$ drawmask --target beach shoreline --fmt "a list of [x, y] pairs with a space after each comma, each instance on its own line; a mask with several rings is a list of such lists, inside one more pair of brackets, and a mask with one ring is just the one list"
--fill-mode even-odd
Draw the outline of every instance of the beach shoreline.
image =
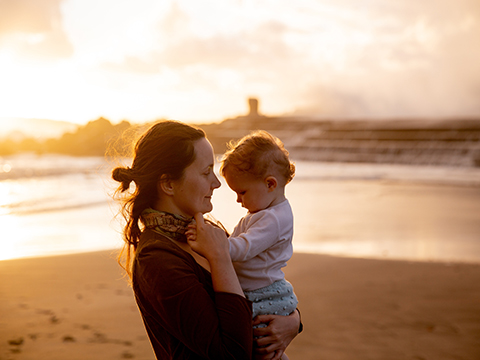
[[[480, 214], [480, 169], [466, 169], [462, 168], [365, 164], [300, 162], [296, 163], [296, 177], [286, 188], [286, 195], [293, 209], [295, 222], [294, 251], [373, 258], [480, 262]], [[40, 157], [44, 168], [61, 170], [60, 176], [37, 176], [0, 182], [2, 197], [0, 224], [3, 230], [1, 259], [48, 255], [115, 248], [122, 245], [123, 220], [119, 214], [119, 205], [110, 196], [117, 185], [110, 179], [107, 164], [97, 158], [89, 159], [60, 156], [51, 158]], [[221, 177], [222, 186], [214, 191], [212, 216], [219, 220], [230, 232], [246, 212], [236, 201], [236, 196]], [[20, 167], [25, 174], [36, 169], [28, 164], [40, 162], [18, 157], [12, 167]], [[94, 166], [99, 166], [102, 170], [92, 173]]]
[[[422, 262], [368, 259], [299, 253], [295, 253], [285, 270], [287, 279], [293, 284], [298, 297], [305, 331], [292, 342], [287, 352], [291, 359], [380, 359], [475, 359], [480, 353], [480, 264]], [[0, 326], [0, 359], [115, 359], [154, 359], [130, 286], [116, 260], [117, 251], [101, 251], [69, 255], [6, 260], [0, 262], [0, 299], [1, 303]]]

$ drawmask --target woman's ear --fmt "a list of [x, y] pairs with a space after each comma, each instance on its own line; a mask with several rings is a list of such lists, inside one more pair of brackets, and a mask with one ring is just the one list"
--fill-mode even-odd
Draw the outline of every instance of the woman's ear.
[[265, 183], [268, 189], [268, 192], [274, 191], [276, 188], [278, 184], [277, 179], [273, 176], [269, 176], [265, 179]]
[[173, 183], [169, 177], [165, 174], [163, 174], [157, 184], [157, 190], [159, 193], [164, 193], [168, 195], [173, 195], [174, 189]]

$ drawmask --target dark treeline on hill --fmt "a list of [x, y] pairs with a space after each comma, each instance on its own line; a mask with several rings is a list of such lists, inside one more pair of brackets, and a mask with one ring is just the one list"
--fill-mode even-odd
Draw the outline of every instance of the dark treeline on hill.
[[[227, 142], [240, 138], [255, 129], [263, 129], [280, 138], [294, 160], [333, 162], [439, 165], [471, 167], [480, 167], [480, 119], [426, 120], [319, 120], [294, 117], [270, 117], [261, 115], [252, 108], [248, 115], [225, 120], [220, 123], [201, 124], [197, 125], [205, 131], [217, 154], [221, 154], [225, 151]], [[78, 128], [75, 132], [63, 134], [60, 138], [41, 140], [26, 138], [16, 141], [12, 139], [0, 140], [0, 156], [23, 152], [50, 153], [78, 156], [130, 156], [134, 140], [152, 124], [132, 125], [127, 121], [114, 125], [108, 119], [100, 118]]]
[[35, 139], [30, 137], [19, 140], [15, 140], [8, 138], [0, 141], [0, 155], [9, 155], [24, 152], [34, 152], [38, 154], [49, 153], [53, 153], [77, 156], [103, 156], [107, 153], [111, 153], [117, 155], [125, 155], [125, 151], [132, 144], [124, 136], [130, 132], [127, 130], [135, 128], [128, 122], [123, 120], [120, 124], [113, 125], [108, 119], [100, 118], [90, 122], [84, 126], [79, 126], [75, 132], [71, 133], [64, 133], [61, 137], [42, 140]]

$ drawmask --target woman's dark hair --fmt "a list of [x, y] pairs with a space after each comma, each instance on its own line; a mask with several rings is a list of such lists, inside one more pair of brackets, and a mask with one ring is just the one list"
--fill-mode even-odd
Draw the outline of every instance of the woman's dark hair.
[[[116, 195], [124, 194], [123, 198], [122, 215], [126, 222], [123, 234], [125, 244], [119, 256], [119, 262], [131, 278], [131, 270], [132, 260], [136, 250], [142, 230], [139, 223], [141, 214], [146, 208], [153, 207], [158, 197], [157, 185], [161, 177], [165, 176], [171, 180], [180, 180], [184, 174], [184, 170], [195, 161], [194, 142], [205, 137], [205, 132], [201, 129], [176, 121], [167, 120], [156, 123], [152, 126], [139, 138], [134, 147], [132, 167], [117, 167], [112, 172], [112, 178], [121, 183], [116, 191]], [[135, 186], [133, 190], [125, 194], [129, 190], [132, 180]]]

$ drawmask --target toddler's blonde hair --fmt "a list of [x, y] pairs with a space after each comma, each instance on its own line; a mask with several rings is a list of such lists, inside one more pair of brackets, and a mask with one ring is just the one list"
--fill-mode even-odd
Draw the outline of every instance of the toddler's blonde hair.
[[232, 141], [227, 144], [227, 151], [223, 156], [220, 171], [221, 175], [225, 177], [225, 172], [227, 168], [232, 168], [238, 171], [248, 173], [255, 177], [263, 180], [267, 175], [279, 175], [283, 177], [286, 185], [292, 180], [295, 174], [295, 164], [289, 160], [289, 152], [286, 150], [282, 141], [276, 137], [263, 130], [257, 130], [237, 141]]

